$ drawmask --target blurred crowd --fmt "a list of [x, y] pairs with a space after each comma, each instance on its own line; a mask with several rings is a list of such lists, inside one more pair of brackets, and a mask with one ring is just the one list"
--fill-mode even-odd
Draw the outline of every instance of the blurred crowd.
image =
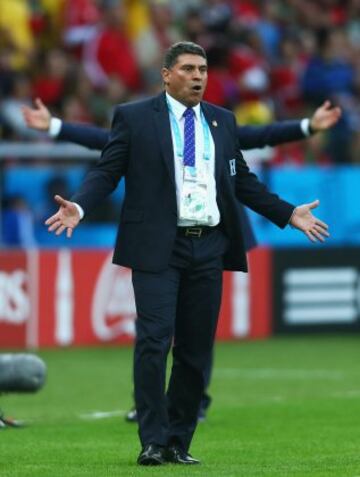
[[339, 125], [326, 136], [315, 136], [304, 151], [304, 146], [285, 146], [273, 161], [344, 163], [357, 162], [360, 143], [360, 0], [76, 0], [0, 0], [0, 134], [3, 139], [33, 139], [34, 133], [25, 127], [19, 107], [39, 96], [55, 115], [69, 121], [87, 122], [108, 128], [114, 104], [161, 91], [162, 86], [159, 72], [164, 49], [177, 40], [189, 39], [202, 45], [207, 50], [209, 66], [209, 80], [205, 99], [233, 110], [240, 124], [264, 124], [277, 119], [305, 117], [326, 98], [341, 106], [344, 113]]

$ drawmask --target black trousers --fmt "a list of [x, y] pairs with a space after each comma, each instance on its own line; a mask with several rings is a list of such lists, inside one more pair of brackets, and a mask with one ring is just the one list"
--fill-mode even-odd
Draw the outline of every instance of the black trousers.
[[[192, 238], [177, 236], [168, 269], [155, 273], [133, 270], [133, 283], [137, 312], [134, 360], [135, 401], [138, 415], [139, 433], [142, 446], [152, 443], [164, 446], [174, 442], [187, 451], [197, 424], [197, 417], [206, 382], [206, 376], [211, 358], [221, 299], [222, 285], [222, 257], [227, 247], [227, 239], [217, 227], [206, 236]], [[173, 362], [168, 388], [166, 393], [166, 360], [172, 344]]]

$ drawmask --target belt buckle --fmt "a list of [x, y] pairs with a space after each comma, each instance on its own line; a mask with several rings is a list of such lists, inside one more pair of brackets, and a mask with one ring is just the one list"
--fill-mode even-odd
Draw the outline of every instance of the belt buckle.
[[193, 228], [186, 228], [185, 235], [186, 237], [190, 236], [194, 236], [198, 238], [200, 238], [202, 234], [203, 229], [200, 227], [195, 227]]

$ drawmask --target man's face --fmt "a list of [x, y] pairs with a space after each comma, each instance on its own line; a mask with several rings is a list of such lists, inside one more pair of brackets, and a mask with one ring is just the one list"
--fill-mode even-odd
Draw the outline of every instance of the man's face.
[[188, 107], [192, 107], [198, 104], [202, 99], [207, 83], [207, 63], [206, 59], [198, 55], [185, 53], [178, 56], [177, 61], [170, 69], [163, 68], [162, 75], [166, 91], [174, 98]]

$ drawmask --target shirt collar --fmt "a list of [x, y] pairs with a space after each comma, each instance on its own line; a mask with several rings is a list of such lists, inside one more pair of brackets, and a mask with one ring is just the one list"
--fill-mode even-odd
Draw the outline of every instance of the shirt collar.
[[[180, 102], [175, 99], [170, 95], [166, 92], [166, 98], [170, 107], [176, 118], [179, 122], [183, 117], [183, 115], [187, 107]], [[200, 121], [200, 103], [198, 104], [191, 109], [193, 109], [195, 114], [195, 118]]]

